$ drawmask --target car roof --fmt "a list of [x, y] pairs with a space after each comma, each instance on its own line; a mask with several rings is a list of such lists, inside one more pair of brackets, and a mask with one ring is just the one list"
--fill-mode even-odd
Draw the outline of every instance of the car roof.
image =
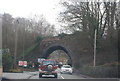
[[65, 66], [71, 66], [69, 65], [62, 65]]
[[42, 60], [45, 61], [57, 61], [54, 59], [44, 59], [46, 60]]

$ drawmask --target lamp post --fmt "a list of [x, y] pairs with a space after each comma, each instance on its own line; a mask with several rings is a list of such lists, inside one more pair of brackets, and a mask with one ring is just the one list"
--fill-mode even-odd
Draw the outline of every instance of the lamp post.
[[97, 29], [95, 29], [94, 42], [94, 63], [93, 65], [95, 68], [96, 64], [96, 41]]

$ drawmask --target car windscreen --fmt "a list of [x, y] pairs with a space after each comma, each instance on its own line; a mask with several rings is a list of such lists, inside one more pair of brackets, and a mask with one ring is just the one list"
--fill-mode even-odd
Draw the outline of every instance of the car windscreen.
[[65, 68], [72, 68], [69, 66], [62, 66]]
[[43, 61], [43, 65], [46, 65], [50, 64], [54, 65], [54, 61]]

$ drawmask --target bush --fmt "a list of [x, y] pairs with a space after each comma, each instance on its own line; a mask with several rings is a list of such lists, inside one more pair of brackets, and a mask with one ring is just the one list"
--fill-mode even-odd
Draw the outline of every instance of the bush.
[[11, 68], [12, 70], [13, 63], [13, 59], [11, 55], [9, 54], [3, 54], [2, 60], [3, 58], [2, 62], [3, 66], [3, 71], [10, 71]]
[[21, 69], [17, 68], [15, 69], [11, 69], [10, 72], [15, 72], [16, 73], [23, 72]]
[[92, 77], [105, 78], [118, 78], [118, 65], [114, 66], [95, 66], [97, 67], [89, 66], [84, 66], [80, 68], [80, 73], [91, 76]]

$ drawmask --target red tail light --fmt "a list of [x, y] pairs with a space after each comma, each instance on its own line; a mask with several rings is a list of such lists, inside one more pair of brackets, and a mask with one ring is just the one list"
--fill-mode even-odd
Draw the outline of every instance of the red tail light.
[[57, 69], [59, 67], [55, 66], [54, 65], [54, 69]]
[[38, 68], [42, 70], [42, 66], [41, 66]]

